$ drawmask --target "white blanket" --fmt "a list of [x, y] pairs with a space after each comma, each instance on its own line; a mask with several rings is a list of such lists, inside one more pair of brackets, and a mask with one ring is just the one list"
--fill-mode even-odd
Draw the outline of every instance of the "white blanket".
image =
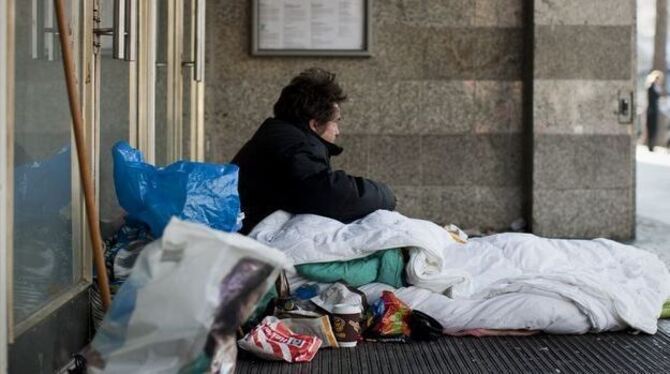
[[[442, 323], [447, 333], [477, 328], [542, 330], [553, 333], [580, 333], [622, 329], [630, 327], [652, 334], [656, 332], [658, 319], [663, 302], [670, 297], [670, 275], [666, 267], [654, 254], [606, 239], [586, 240], [545, 239], [529, 234], [508, 233], [467, 240], [466, 244], [457, 243], [446, 230], [431, 222], [408, 218], [396, 212], [380, 210], [350, 224], [315, 215], [291, 215], [285, 212], [276, 212], [261, 222], [249, 235], [261, 242], [282, 251], [297, 264], [347, 260], [364, 257], [376, 251], [409, 246], [411, 255], [406, 268], [408, 282], [414, 286], [395, 290], [396, 294], [413, 308], [428, 313]], [[374, 299], [386, 286], [373, 284], [362, 288]]]

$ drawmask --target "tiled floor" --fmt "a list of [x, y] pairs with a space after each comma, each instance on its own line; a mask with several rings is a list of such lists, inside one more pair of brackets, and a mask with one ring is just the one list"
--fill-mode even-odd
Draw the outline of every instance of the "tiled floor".
[[382, 373], [386, 374], [399, 373], [617, 373], [670, 373], [670, 322], [660, 321], [658, 334], [652, 335], [634, 335], [625, 332], [568, 336], [548, 335], [544, 334], [527, 337], [445, 337], [435, 342], [402, 344], [362, 343], [357, 348], [343, 349], [327, 349], [319, 352], [312, 362], [303, 364], [293, 364], [263, 361], [246, 357], [238, 361], [237, 373]]

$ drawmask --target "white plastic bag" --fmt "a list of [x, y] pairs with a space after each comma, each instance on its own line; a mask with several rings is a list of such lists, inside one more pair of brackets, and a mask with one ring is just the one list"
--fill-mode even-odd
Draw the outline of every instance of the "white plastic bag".
[[148, 245], [141, 253], [129, 278], [119, 291], [91, 345], [88, 355], [89, 367], [109, 373], [186, 373], [208, 371], [225, 373], [233, 371], [236, 356], [235, 331], [251, 313], [255, 304], [270, 287], [281, 269], [293, 270], [290, 261], [280, 252], [241, 235], [221, 232], [199, 224], [185, 222], [173, 218], [166, 228], [162, 238]]

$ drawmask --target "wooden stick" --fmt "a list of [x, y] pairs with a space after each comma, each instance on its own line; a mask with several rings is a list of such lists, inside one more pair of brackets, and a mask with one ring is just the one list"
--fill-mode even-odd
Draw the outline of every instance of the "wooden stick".
[[69, 29], [66, 18], [63, 0], [54, 0], [55, 4], [60, 42], [68, 96], [77, 153], [80, 176], [84, 191], [85, 203], [88, 226], [92, 244], [92, 248], [97, 277], [102, 299], [103, 311], [107, 310], [111, 302], [110, 292], [105, 264], [102, 249], [102, 243], [99, 222], [98, 210], [94, 202], [94, 193], [88, 158], [86, 156], [88, 152], [84, 139], [83, 122], [75, 75], [75, 68], [72, 55], [72, 49], [69, 38]]

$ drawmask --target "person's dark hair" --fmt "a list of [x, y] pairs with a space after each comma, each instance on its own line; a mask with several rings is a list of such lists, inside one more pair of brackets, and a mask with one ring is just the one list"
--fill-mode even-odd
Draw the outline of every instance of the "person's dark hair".
[[292, 79], [289, 85], [282, 89], [280, 97], [274, 105], [274, 116], [278, 119], [294, 122], [304, 122], [314, 118], [320, 125], [333, 119], [335, 109], [333, 104], [338, 104], [346, 100], [346, 96], [339, 84], [335, 81], [336, 75], [320, 68], [311, 68], [304, 71]]

